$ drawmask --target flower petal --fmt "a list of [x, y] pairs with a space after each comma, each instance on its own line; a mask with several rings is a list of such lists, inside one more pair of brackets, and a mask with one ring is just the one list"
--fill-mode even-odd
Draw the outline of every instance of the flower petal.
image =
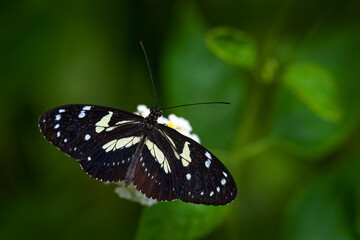
[[156, 203], [157, 203], [157, 201], [153, 199], [147, 197], [143, 194], [137, 190], [133, 184], [130, 184], [127, 188], [125, 185], [124, 181], [120, 181], [122, 182], [117, 183], [118, 187], [116, 187], [115, 192], [121, 198], [127, 199], [131, 201], [140, 203], [142, 205], [150, 206]]

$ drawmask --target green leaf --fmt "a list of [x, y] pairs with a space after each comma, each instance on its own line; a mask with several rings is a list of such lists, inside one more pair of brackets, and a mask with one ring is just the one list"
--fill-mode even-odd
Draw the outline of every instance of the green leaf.
[[306, 106], [316, 114], [326, 120], [333, 122], [337, 122], [341, 119], [342, 115], [339, 102], [337, 88], [331, 73], [324, 68], [318, 65], [303, 63], [297, 63], [290, 66], [285, 73], [283, 77], [284, 83]]
[[226, 215], [228, 207], [218, 207], [190, 204], [184, 203], [177, 201], [178, 202], [159, 203], [151, 207], [145, 208], [140, 221], [136, 239], [140, 240], [143, 239], [169, 239], [176, 240], [197, 239], [205, 236], [214, 228], [219, 225]]
[[226, 27], [219, 27], [211, 30], [207, 32], [206, 39], [206, 43], [208, 48], [219, 58], [227, 63], [243, 68], [248, 69], [253, 69], [255, 66], [257, 58], [257, 52], [256, 45], [254, 41], [251, 37], [240, 31], [234, 28]]

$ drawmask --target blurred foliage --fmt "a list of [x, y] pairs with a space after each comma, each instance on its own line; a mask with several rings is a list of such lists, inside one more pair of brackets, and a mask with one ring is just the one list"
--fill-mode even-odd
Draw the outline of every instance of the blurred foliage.
[[207, 43], [208, 48], [218, 57], [228, 63], [236, 66], [250, 69], [254, 68], [256, 60], [257, 55], [255, 42], [251, 38], [247, 36], [243, 33], [238, 30], [224, 27], [219, 27], [213, 29], [209, 31], [206, 37]]
[[143, 212], [141, 220], [139, 224], [137, 235], [137, 239], [190, 239], [195, 239], [207, 234], [221, 223], [228, 212], [229, 207], [225, 206], [215, 207], [207, 207], [200, 205], [195, 205], [179, 202], [172, 202], [170, 203], [159, 203], [152, 207], [146, 208]]
[[297, 63], [290, 66], [284, 75], [284, 83], [289, 89], [293, 91], [294, 95], [298, 97], [313, 112], [326, 120], [336, 122], [340, 121], [341, 117], [341, 113], [337, 96], [337, 90], [331, 74], [325, 69], [314, 64]]
[[[360, 33], [359, 1], [262, 1], [109, 1], [100, 3], [96, 1], [5, 1], [0, 2], [1, 55], [0, 122], [1, 131], [0, 140], [1, 159], [0, 164], [0, 239], [225, 239], [358, 239], [360, 235], [360, 99], [360, 69], [358, 65]], [[111, 184], [106, 185], [88, 177], [74, 160], [68, 158], [44, 140], [38, 130], [37, 119], [44, 112], [56, 106], [71, 103], [84, 103], [110, 106], [134, 112], [138, 104], [154, 105], [154, 101], [145, 60], [138, 42], [144, 41], [151, 63], [160, 105], [165, 106], [204, 101], [231, 101], [231, 106], [213, 105], [174, 109], [175, 113], [188, 119], [204, 145], [217, 155], [233, 174], [238, 185], [238, 196], [234, 202], [224, 207], [217, 207], [187, 204], [179, 202], [159, 203], [151, 207], [146, 207], [118, 198]]]

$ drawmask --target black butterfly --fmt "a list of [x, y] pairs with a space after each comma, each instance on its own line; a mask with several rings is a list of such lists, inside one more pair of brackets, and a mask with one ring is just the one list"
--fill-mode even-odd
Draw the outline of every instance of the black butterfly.
[[107, 107], [91, 105], [74, 104], [55, 108], [42, 115], [39, 120], [39, 126], [44, 137], [62, 151], [79, 162], [84, 171], [94, 178], [106, 182], [116, 182], [125, 180], [126, 185], [133, 183], [137, 189], [148, 197], [161, 201], [168, 201], [178, 199], [185, 202], [209, 205], [224, 205], [234, 200], [237, 194], [237, 190], [235, 182], [229, 171], [212, 153], [190, 138], [165, 125], [157, 123], [157, 119], [162, 115], [162, 110], [156, 107], [151, 108], [150, 115], [145, 118], [129, 112]]

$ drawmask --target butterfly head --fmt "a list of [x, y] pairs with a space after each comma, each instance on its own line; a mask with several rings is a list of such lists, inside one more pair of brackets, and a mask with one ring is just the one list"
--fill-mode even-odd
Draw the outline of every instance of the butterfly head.
[[152, 107], [150, 110], [150, 115], [148, 115], [147, 119], [149, 119], [151, 121], [156, 122], [158, 118], [162, 116], [162, 110], [156, 107]]

